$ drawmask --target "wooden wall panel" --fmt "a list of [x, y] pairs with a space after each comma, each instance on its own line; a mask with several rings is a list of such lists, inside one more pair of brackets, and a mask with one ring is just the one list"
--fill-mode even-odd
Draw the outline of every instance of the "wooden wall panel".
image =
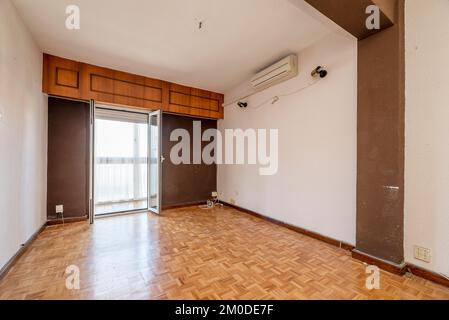
[[221, 94], [185, 86], [105, 68], [73, 61], [44, 54], [44, 64], [43, 91], [51, 95], [88, 100], [93, 99], [99, 102], [137, 107], [155, 110], [160, 109], [166, 112], [185, 115], [219, 119], [224, 117], [222, 104], [225, 97]]
[[[216, 179], [217, 177], [217, 164], [208, 165], [203, 162], [200, 164], [187, 164], [175, 165], [170, 161], [164, 161], [162, 164], [162, 206], [167, 207], [190, 204], [200, 202], [206, 202], [210, 197], [212, 191], [216, 191], [217, 185]], [[196, 117], [188, 117], [164, 113], [162, 120], [163, 125], [162, 128], [162, 153], [165, 158], [169, 160], [171, 148], [179, 142], [170, 140], [170, 134], [175, 129], [181, 128], [186, 130], [193, 136], [193, 121], [201, 121], [201, 131], [202, 135], [208, 129], [217, 128], [217, 121], [208, 119], [200, 119]], [[203, 141], [201, 145], [202, 150], [210, 143]], [[199, 179], [202, 183], [196, 183]], [[191, 157], [193, 153], [191, 150]]]
[[47, 216], [48, 220], [60, 218], [62, 217], [55, 214], [55, 205], [64, 205], [64, 218], [86, 217], [89, 209], [89, 144], [90, 138], [89, 128], [90, 120], [89, 103], [50, 97], [48, 100], [48, 141], [47, 192]]

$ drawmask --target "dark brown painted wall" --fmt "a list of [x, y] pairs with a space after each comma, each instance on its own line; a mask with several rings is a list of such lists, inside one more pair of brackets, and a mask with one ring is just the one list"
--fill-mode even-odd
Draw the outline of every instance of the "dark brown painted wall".
[[[405, 135], [404, 131], [405, 111], [405, 87], [404, 0], [305, 0], [311, 5], [359, 39], [358, 49], [358, 141], [356, 251], [398, 264], [404, 263], [403, 246], [404, 226], [404, 155]], [[367, 15], [365, 11], [367, 5], [374, 4], [379, 6], [381, 13], [381, 29], [376, 32], [366, 30], [365, 23]]]
[[[193, 137], [193, 121], [201, 121], [202, 132], [210, 128], [217, 128], [217, 120], [212, 120], [198, 119], [168, 114], [164, 114], [162, 124], [163, 137], [162, 138], [162, 153], [165, 159], [162, 166], [162, 206], [166, 207], [194, 203], [201, 201], [205, 201], [211, 197], [211, 192], [216, 190], [217, 183], [216, 179], [217, 169], [216, 165], [196, 164], [186, 164], [174, 165], [170, 160], [170, 149], [178, 142], [170, 142], [170, 133], [175, 129], [181, 128], [186, 129]], [[191, 144], [191, 158], [193, 153]], [[209, 143], [204, 142], [203, 147]]]
[[48, 100], [48, 173], [47, 196], [47, 215], [50, 220], [56, 218], [55, 210], [55, 206], [60, 204], [64, 205], [64, 217], [82, 217], [88, 214], [88, 207], [89, 190], [88, 186], [89, 180], [89, 104], [85, 103], [50, 97]]
[[389, 18], [394, 13], [391, 3], [397, 0], [304, 0], [344, 29], [359, 39], [363, 39], [380, 31], [378, 30], [368, 30], [365, 23], [368, 16], [366, 13], [366, 8], [371, 5], [377, 5], [380, 10], [380, 26], [382, 30], [393, 25], [393, 21]]
[[394, 26], [358, 42], [358, 157], [357, 180], [357, 237], [356, 249], [360, 251], [400, 265], [404, 259], [403, 245], [404, 203], [404, 159], [405, 79], [404, 18], [404, 0], [399, 0], [397, 6], [397, 18]]
[[371, 0], [375, 3], [374, 4], [378, 6], [384, 14], [388, 17], [390, 21], [395, 22], [397, 14], [397, 0]]

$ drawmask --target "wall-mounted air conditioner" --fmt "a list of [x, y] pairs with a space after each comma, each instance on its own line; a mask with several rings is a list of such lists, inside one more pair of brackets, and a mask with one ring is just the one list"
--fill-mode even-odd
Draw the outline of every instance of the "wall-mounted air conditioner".
[[297, 56], [293, 54], [286, 57], [277, 62], [265, 69], [259, 72], [251, 79], [251, 86], [257, 90], [261, 90], [269, 87], [275, 84], [285, 81], [294, 77], [298, 74], [298, 69]]

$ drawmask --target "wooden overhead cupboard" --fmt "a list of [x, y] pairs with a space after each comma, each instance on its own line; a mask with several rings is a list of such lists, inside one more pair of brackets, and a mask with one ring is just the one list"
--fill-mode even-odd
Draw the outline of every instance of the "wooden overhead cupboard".
[[224, 95], [222, 94], [141, 76], [92, 65], [50, 55], [44, 53], [43, 74], [43, 91], [49, 95], [84, 100], [94, 100], [98, 102], [156, 110], [161, 110], [164, 112], [206, 118], [223, 119], [223, 107]]

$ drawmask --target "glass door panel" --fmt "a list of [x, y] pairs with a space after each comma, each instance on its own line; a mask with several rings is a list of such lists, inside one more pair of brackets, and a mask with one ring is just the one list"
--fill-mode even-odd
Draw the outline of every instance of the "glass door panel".
[[160, 213], [161, 207], [161, 195], [160, 197], [161, 190], [160, 186], [161, 168], [160, 162], [161, 156], [161, 112], [157, 111], [149, 114], [149, 157], [150, 161], [149, 170], [149, 209], [156, 213]]
[[95, 117], [94, 186], [94, 207], [95, 215], [101, 215], [148, 209], [148, 156], [149, 152], [148, 141], [148, 114], [134, 113], [133, 112], [96, 108]]

